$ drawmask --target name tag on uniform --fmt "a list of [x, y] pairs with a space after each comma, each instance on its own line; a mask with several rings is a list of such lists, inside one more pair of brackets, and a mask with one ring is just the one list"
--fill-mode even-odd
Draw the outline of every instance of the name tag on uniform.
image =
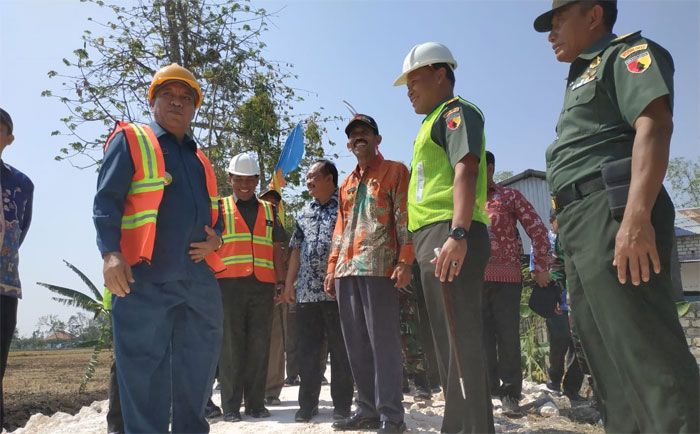
[[592, 76], [588, 77], [584, 77], [579, 80], [579, 81], [572, 85], [571, 90], [574, 90], [578, 88], [583, 86], [588, 83], [595, 80], [595, 76]]

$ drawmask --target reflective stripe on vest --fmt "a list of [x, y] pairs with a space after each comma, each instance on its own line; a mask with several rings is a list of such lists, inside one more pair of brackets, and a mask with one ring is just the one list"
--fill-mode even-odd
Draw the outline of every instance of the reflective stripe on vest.
[[[150, 126], [118, 121], [104, 148], [106, 152], [113, 138], [120, 132], [124, 132], [134, 167], [131, 185], [124, 202], [124, 212], [122, 216], [120, 249], [129, 265], [151, 261], [155, 240], [158, 211], [164, 193], [165, 163], [159, 142]], [[204, 169], [207, 190], [211, 203], [211, 226], [214, 227], [218, 218], [218, 195], [216, 185], [216, 178], [210, 163], [201, 150], [197, 149], [196, 153]], [[224, 270], [225, 266], [216, 254], [212, 253], [205, 258], [208, 265], [216, 272]]]
[[[431, 133], [434, 123], [445, 106], [454, 100], [449, 100], [440, 105], [431, 113], [424, 120], [415, 140], [411, 168], [411, 174], [408, 190], [408, 227], [409, 231], [415, 231], [429, 224], [441, 221], [452, 220], [454, 207], [453, 198], [454, 169], [445, 150], [431, 139]], [[485, 209], [486, 193], [485, 137], [482, 136], [482, 142], [475, 198], [475, 204], [471, 220], [489, 225], [489, 220]], [[475, 109], [483, 118], [481, 111], [477, 107], [465, 100], [459, 98], [460, 102]]]
[[225, 272], [217, 274], [217, 278], [235, 278], [254, 275], [259, 282], [275, 283], [275, 276], [273, 256], [273, 240], [272, 236], [274, 220], [272, 205], [265, 201], [259, 201], [258, 213], [252, 233], [234, 202], [233, 196], [222, 199], [225, 230], [222, 237], [224, 243], [218, 252], [227, 268]]

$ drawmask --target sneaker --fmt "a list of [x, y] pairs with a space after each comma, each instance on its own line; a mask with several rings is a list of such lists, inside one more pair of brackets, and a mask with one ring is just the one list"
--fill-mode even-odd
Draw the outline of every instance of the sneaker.
[[296, 412], [295, 417], [295, 421], [298, 422], [309, 422], [312, 418], [318, 414], [318, 407], [314, 407], [312, 410], [302, 409], [300, 409]]
[[274, 397], [270, 396], [272, 397], [266, 397], [265, 400], [265, 404], [268, 405], [273, 406], [277, 406], [281, 405], [281, 402], [279, 398], [278, 397]]
[[503, 415], [510, 417], [518, 417], [522, 416], [518, 401], [516, 398], [509, 396], [503, 396], [501, 400], [502, 402], [502, 407]]

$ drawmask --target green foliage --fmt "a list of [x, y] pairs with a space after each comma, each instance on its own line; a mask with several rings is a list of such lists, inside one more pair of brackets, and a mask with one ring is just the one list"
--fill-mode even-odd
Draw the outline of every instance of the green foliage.
[[[253, 8], [248, 1], [222, 0], [163, 0], [107, 3], [100, 0], [84, 0], [110, 17], [104, 22], [90, 19], [91, 29], [84, 30], [81, 47], [73, 51], [73, 56], [63, 59], [66, 71], [50, 70], [48, 76], [61, 82], [58, 89], [44, 91], [45, 96], [57, 98], [66, 105], [67, 115], [61, 119], [65, 127], [59, 134], [72, 137], [74, 141], [58, 150], [57, 160], [67, 160], [76, 167], [89, 167], [101, 162], [102, 148], [116, 120], [149, 122], [151, 114], [146, 97], [152, 74], [162, 66], [175, 62], [191, 70], [200, 82], [204, 95], [203, 103], [193, 121], [193, 133], [213, 163], [223, 193], [228, 194], [225, 169], [231, 156], [244, 151], [257, 151], [261, 164], [261, 187], [266, 185], [288, 133], [298, 121], [305, 122], [311, 139], [307, 152], [312, 155], [324, 154], [320, 138], [325, 132], [324, 123], [337, 118], [323, 117], [318, 113], [307, 115], [292, 115], [294, 104], [303, 99], [286, 82], [295, 78], [290, 64], [270, 61], [264, 57], [262, 37], [273, 16], [264, 9]], [[301, 178], [297, 174], [287, 181], [296, 186]]]
[[508, 179], [515, 175], [512, 171], [499, 171], [494, 174], [494, 182], [498, 183]]
[[[69, 262], [64, 260], [64, 263], [81, 278], [95, 299], [80, 291], [56, 285], [40, 282], [36, 283], [49, 289], [49, 290], [62, 296], [62, 297], [53, 297], [52, 299], [66, 305], [83, 309], [89, 312], [93, 315], [93, 319], [99, 326], [99, 332], [88, 335], [84, 335], [81, 337], [94, 341], [94, 346], [90, 361], [86, 367], [84, 375], [79, 388], [80, 393], [84, 392], [87, 384], [93, 376], [98, 359], [97, 358], [102, 349], [110, 346], [112, 339], [112, 330], [111, 311], [105, 308], [102, 302], [103, 298], [96, 285], [80, 270]], [[81, 319], [80, 315], [72, 317], [69, 321], [69, 326], [75, 317], [74, 323], [79, 323]]]
[[676, 304], [678, 316], [680, 318], [686, 315], [690, 309], [691, 305], [688, 301], [682, 300], [684, 301], [677, 301]]
[[521, 294], [520, 319], [521, 366], [523, 370], [523, 377], [532, 381], [542, 382], [547, 380], [546, 367], [547, 359], [549, 352], [549, 344], [546, 338], [546, 324], [544, 319], [535, 313], [529, 308], [528, 303], [532, 291], [532, 287], [536, 284], [531, 278], [527, 256], [523, 256], [521, 263], [523, 280], [523, 289]]
[[666, 178], [671, 186], [675, 204], [679, 207], [684, 208], [700, 207], [700, 157], [695, 162], [691, 159], [683, 157], [678, 157], [670, 160], [667, 171]]

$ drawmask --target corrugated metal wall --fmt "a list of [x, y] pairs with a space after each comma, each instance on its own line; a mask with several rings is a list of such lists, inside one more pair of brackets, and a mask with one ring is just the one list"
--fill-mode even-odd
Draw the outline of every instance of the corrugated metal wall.
[[[513, 188], [521, 192], [533, 206], [544, 223], [549, 229], [549, 214], [551, 206], [551, 197], [548, 190], [547, 182], [543, 179], [534, 176], [530, 176], [526, 178], [518, 180], [512, 183], [506, 183], [508, 187]], [[531, 243], [529, 238], [519, 222], [518, 227], [523, 244], [524, 253], [529, 255], [531, 247]]]

